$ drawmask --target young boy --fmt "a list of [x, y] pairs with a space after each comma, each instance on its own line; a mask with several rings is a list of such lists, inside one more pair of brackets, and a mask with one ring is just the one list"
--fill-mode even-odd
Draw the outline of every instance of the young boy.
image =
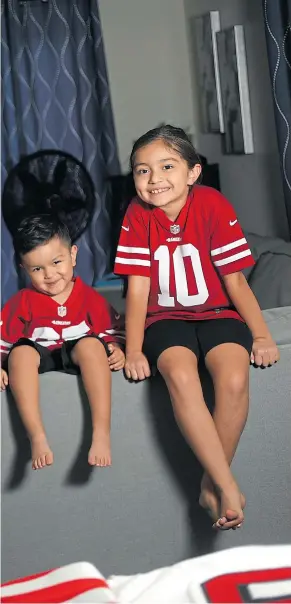
[[31, 443], [33, 469], [39, 469], [53, 463], [53, 453], [48, 443], [41, 417], [39, 402], [39, 374], [49, 371], [63, 371], [74, 374], [81, 374], [91, 409], [93, 434], [88, 459], [89, 465], [104, 466], [111, 465], [110, 434], [111, 394], [111, 383], [110, 370], [121, 370], [124, 365], [124, 354], [119, 345], [125, 340], [120, 327], [120, 318], [101, 296], [78, 277], [74, 278], [73, 270], [76, 264], [77, 246], [72, 244], [67, 227], [51, 215], [29, 217], [21, 222], [14, 239], [14, 245], [17, 258], [30, 279], [31, 286], [20, 291], [7, 302], [2, 311], [1, 355], [3, 362], [1, 373], [1, 390], [5, 389], [8, 382]]

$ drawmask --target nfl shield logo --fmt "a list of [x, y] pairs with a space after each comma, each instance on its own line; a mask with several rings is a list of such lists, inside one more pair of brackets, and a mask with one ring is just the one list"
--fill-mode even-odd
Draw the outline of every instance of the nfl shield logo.
[[63, 317], [66, 316], [67, 312], [67, 308], [64, 306], [59, 306], [58, 309], [58, 315], [59, 317]]
[[175, 224], [171, 226], [170, 227], [170, 232], [174, 235], [175, 235], [179, 234], [180, 230], [180, 226]]

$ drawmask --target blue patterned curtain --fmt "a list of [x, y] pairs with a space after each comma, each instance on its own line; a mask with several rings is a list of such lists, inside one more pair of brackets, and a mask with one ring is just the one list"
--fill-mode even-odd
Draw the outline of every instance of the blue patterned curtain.
[[284, 188], [286, 207], [289, 224], [289, 231], [291, 239], [291, 0], [263, 0], [265, 24], [269, 63], [273, 92], [278, 141]]
[[[120, 173], [114, 128], [97, 0], [33, 0], [21, 2], [17, 0], [7, 0], [2, 7], [2, 187], [9, 170], [19, 159], [21, 155], [28, 154], [42, 148], [54, 148], [67, 151], [84, 162], [94, 181], [96, 192], [96, 209], [92, 223], [79, 242], [79, 251], [77, 272], [87, 283], [92, 284], [106, 273], [110, 251], [110, 194], [108, 176]], [[6, 301], [19, 287], [11, 239], [6, 227], [2, 223], [2, 302]]]

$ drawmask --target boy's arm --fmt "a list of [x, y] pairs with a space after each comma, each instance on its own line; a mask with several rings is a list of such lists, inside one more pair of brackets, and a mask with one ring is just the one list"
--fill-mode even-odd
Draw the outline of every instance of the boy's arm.
[[237, 310], [248, 326], [252, 334], [254, 341], [253, 352], [250, 360], [257, 365], [262, 365], [266, 366], [274, 363], [279, 360], [279, 351], [271, 335], [263, 317], [261, 310], [257, 301], [244, 276], [241, 272], [231, 273], [222, 277], [229, 296]]
[[1, 342], [0, 346], [1, 360], [1, 367], [7, 368], [7, 363], [8, 355], [14, 343], [16, 343], [20, 338], [24, 336], [25, 320], [29, 320], [24, 298], [25, 298], [23, 291], [20, 291], [5, 304], [1, 312]]

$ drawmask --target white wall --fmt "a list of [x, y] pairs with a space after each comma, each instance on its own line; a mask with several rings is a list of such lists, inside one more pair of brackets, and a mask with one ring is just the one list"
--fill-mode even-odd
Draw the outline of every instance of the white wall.
[[[243, 226], [248, 230], [264, 235], [278, 235], [288, 238], [288, 231], [278, 153], [271, 88], [266, 47], [262, 6], [262, 0], [184, 0], [185, 6], [186, 25], [189, 43], [189, 51], [192, 66], [196, 63], [193, 54], [193, 43], [189, 26], [189, 17], [205, 13], [210, 10], [220, 10], [221, 29], [237, 24], [244, 24], [250, 94], [250, 100], [254, 139], [255, 153], [251, 155], [237, 156], [227, 156], [222, 153], [221, 139], [220, 135], [210, 135], [196, 134], [196, 144], [200, 153], [204, 154], [210, 162], [218, 162], [220, 167], [221, 187], [223, 192], [235, 206]], [[200, 123], [198, 91], [198, 87], [194, 69], [191, 69], [193, 92], [194, 117], [196, 125]]]
[[193, 130], [194, 123], [192, 90], [190, 78], [190, 60], [186, 36], [183, 0], [99, 0], [100, 14], [104, 40], [107, 64], [120, 158], [123, 170], [127, 170], [129, 157], [134, 140], [148, 130], [163, 122], [169, 122]]
[[[134, 140], [146, 131], [162, 122], [168, 122], [188, 129], [193, 133], [198, 151], [206, 156], [209, 162], [219, 162], [222, 191], [234, 205], [244, 228], [263, 235], [279, 235], [287, 238], [287, 224], [280, 171], [265, 39], [261, 0], [183, 0], [99, 0], [100, 12], [120, 158], [123, 171], [127, 170], [130, 151]], [[200, 128], [199, 95], [192, 54], [193, 45], [189, 36], [189, 17], [209, 10], [220, 10], [221, 27], [243, 23], [245, 31], [251, 107], [254, 134], [255, 154], [248, 156], [226, 156], [222, 154], [221, 139], [220, 135], [203, 135]]]

